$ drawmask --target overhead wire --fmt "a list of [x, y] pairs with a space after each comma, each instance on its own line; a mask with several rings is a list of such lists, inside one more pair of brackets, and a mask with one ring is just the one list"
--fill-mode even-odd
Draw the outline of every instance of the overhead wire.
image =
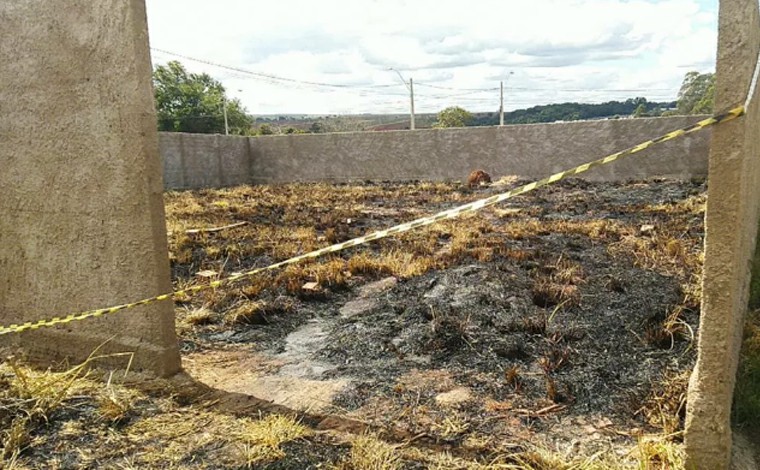
[[[236, 78], [252, 79], [275, 86], [286, 86], [307, 91], [323, 93], [346, 93], [365, 98], [396, 98], [400, 99], [408, 97], [407, 92], [392, 92], [390, 88], [401, 88], [401, 83], [356, 85], [304, 80], [251, 70], [182, 54], [151, 46], [151, 51], [171, 57], [175, 57], [223, 69]], [[415, 103], [427, 107], [440, 107], [443, 101], [468, 103], [473, 106], [482, 103], [494, 103], [494, 107], [498, 105], [498, 99], [496, 95], [489, 97], [477, 95], [498, 91], [500, 87], [474, 88], [445, 86], [421, 82], [414, 82], [419, 87], [457, 92], [445, 94], [435, 94], [415, 93]], [[504, 88], [513, 96], [509, 100], [510, 104], [536, 105], [536, 100], [513, 99], [515, 93], [544, 92], [567, 93], [582, 93], [594, 96], [603, 93], [648, 93], [650, 98], [659, 101], [670, 101], [672, 97], [659, 94], [652, 98], [653, 92], [674, 92], [669, 88], [644, 88], [594, 89], [550, 87], [533, 87], [509, 86]], [[391, 103], [371, 103], [375, 106], [386, 106]], [[393, 106], [400, 106], [403, 102], [394, 102]], [[601, 100], [592, 98], [583, 102]]]

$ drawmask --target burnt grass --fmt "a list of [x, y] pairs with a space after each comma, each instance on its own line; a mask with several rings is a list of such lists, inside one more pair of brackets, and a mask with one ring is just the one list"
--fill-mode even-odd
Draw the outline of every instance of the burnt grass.
[[[515, 264], [510, 262], [469, 264], [442, 272], [433, 272], [404, 283], [386, 295], [372, 311], [351, 319], [338, 322], [320, 354], [327, 360], [342, 365], [332, 374], [360, 377], [364, 385], [342, 397], [340, 405], [350, 409], [361, 405], [372, 393], [391, 393], [396, 378], [415, 369], [443, 369], [451, 373], [457, 383], [497, 400], [509, 399], [517, 393], [526, 407], [533, 401], [547, 398], [547, 381], [554, 380], [557, 391], [554, 402], [570, 404], [578, 413], [597, 412], [606, 414], [631, 413], [627, 406], [637, 391], [648, 388], [658, 372], [688, 365], [690, 358], [680, 363], [678, 357], [688, 345], [681, 340], [671, 351], [656, 344], [649, 345], [635, 335], [657, 322], [657, 312], [663, 312], [680, 301], [679, 283], [654, 273], [634, 268], [620, 270], [602, 248], [588, 246], [566, 256], [576, 258], [589, 273], [579, 306], [555, 309], [533, 299], [531, 271], [535, 269], [531, 262]], [[548, 239], [541, 244], [546, 251], [566, 250], [565, 242]], [[520, 387], [506, 380], [507, 370], [517, 366]], [[619, 292], [608, 287], [611, 278], [626, 290]]]
[[[433, 437], [436, 441], [460, 445], [469, 436], [509, 436], [504, 420], [531, 433], [552, 433], [558, 422], [572, 423], [574, 417], [606, 417], [617, 430], [658, 430], [651, 399], [664, 379], [689, 371], [695, 358], [691, 332], [696, 334], [699, 318], [697, 290], [703, 229], [704, 183], [663, 180], [612, 184], [570, 180], [534, 191], [441, 230], [383, 241], [331, 257], [342, 275], [304, 270], [270, 274], [179, 303], [180, 319], [201, 306], [210, 311], [208, 320], [179, 328], [184, 352], [243, 346], [274, 353], [283, 351], [286, 336], [306, 321], [323, 321], [329, 337], [314, 358], [336, 365], [325, 377], [350, 377], [353, 383], [333, 401], [335, 412]], [[504, 191], [520, 183], [472, 189], [456, 184], [298, 185], [168, 194], [167, 213], [186, 227], [248, 221], [248, 226], [171, 243], [173, 275], [177, 286], [205, 282], [194, 274], [208, 268], [223, 275], [273, 263], [295, 254]], [[351, 259], [361, 253], [370, 258], [390, 252], [412, 252], [415, 263], [426, 257], [435, 260], [418, 274], [395, 272], [393, 268], [352, 269]], [[297, 241], [291, 253], [273, 251], [259, 244], [261, 225], [292, 233], [300, 227], [313, 227], [312, 242]], [[393, 287], [374, 296], [374, 305], [360, 314], [345, 319], [339, 311], [365, 284], [392, 276], [399, 279]], [[450, 407], [437, 406], [436, 395], [456, 387], [468, 388], [472, 398]], [[252, 301], [267, 304], [245, 321], [228, 321], [231, 312]], [[474, 242], [455, 247], [456, 231], [470, 228]], [[460, 425], [447, 430], [440, 424], [453, 415]], [[201, 207], [192, 213], [185, 208], [188, 198]], [[312, 280], [320, 285], [314, 292], [301, 287]], [[219, 201], [240, 200], [234, 211]], [[681, 415], [682, 403], [666, 409]], [[443, 377], [415, 382], [415, 377]]]

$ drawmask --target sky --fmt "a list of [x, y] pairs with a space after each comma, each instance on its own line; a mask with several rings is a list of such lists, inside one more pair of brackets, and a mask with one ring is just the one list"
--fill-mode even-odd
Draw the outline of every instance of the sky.
[[230, 97], [238, 98], [251, 114], [326, 114], [405, 113], [409, 111], [408, 80], [413, 79], [417, 113], [432, 113], [454, 104], [474, 112], [498, 111], [500, 81], [504, 81], [504, 104], [506, 111], [542, 104], [572, 101], [592, 103], [642, 96], [651, 101], [674, 101], [685, 74], [690, 71], [713, 72], [717, 40], [717, 0], [433, 0], [296, 0], [259, 2], [247, 0], [146, 0], [150, 39], [154, 66], [178, 59], [190, 72], [205, 72], [223, 83]]

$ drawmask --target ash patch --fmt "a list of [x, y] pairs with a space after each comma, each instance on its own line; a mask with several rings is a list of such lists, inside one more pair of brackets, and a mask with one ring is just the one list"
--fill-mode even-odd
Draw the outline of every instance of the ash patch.
[[[474, 263], [404, 281], [376, 301], [375, 307], [358, 315], [338, 320], [319, 355], [340, 366], [327, 374], [355, 377], [360, 381], [339, 397], [337, 406], [355, 410], [379, 395], [393, 395], [396, 379], [415, 370], [445, 370], [452, 374], [456, 383], [476, 392], [481, 400], [510, 400], [517, 406], [534, 407], [540, 402], [565, 405], [569, 414], [600, 413], [630, 424], [637, 398], [645, 394], [664, 370], [683, 369], [692, 359], [681, 355], [688, 343], [675, 341], [672, 350], [645, 343], [645, 329], [682, 298], [678, 280], [630, 266], [629, 261], [612, 258], [603, 245], [594, 245], [584, 238], [570, 239], [547, 234], [538, 238], [537, 251], [543, 254], [536, 260]], [[580, 301], [574, 306], [548, 305], [536, 301], [534, 290], [536, 273], [559, 255], [581, 266], [586, 275], [578, 287]]]

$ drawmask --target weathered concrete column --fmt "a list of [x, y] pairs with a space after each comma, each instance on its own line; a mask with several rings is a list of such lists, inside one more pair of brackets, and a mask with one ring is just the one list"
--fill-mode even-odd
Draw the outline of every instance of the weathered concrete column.
[[[760, 94], [753, 99], [745, 117], [719, 125], [713, 129], [709, 166], [703, 290], [697, 364], [691, 379], [688, 398], [685, 443], [688, 456], [687, 468], [718, 470], [729, 468], [732, 442], [730, 414], [744, 319], [747, 308], [751, 265], [760, 214]], [[715, 108], [718, 113], [744, 103], [760, 48], [760, 20], [757, 0], [720, 0], [720, 9]]]
[[[171, 291], [162, 192], [162, 181], [151, 82], [151, 71], [144, 0], [21, 0], [0, 2], [0, 235], [0, 324], [6, 325], [113, 305]], [[177, 372], [180, 366], [171, 301], [125, 311], [111, 316], [0, 337], [0, 345], [22, 350], [29, 359], [51, 365], [65, 359], [72, 363], [83, 360], [103, 342], [101, 353], [134, 352], [134, 367], [163, 376]]]

